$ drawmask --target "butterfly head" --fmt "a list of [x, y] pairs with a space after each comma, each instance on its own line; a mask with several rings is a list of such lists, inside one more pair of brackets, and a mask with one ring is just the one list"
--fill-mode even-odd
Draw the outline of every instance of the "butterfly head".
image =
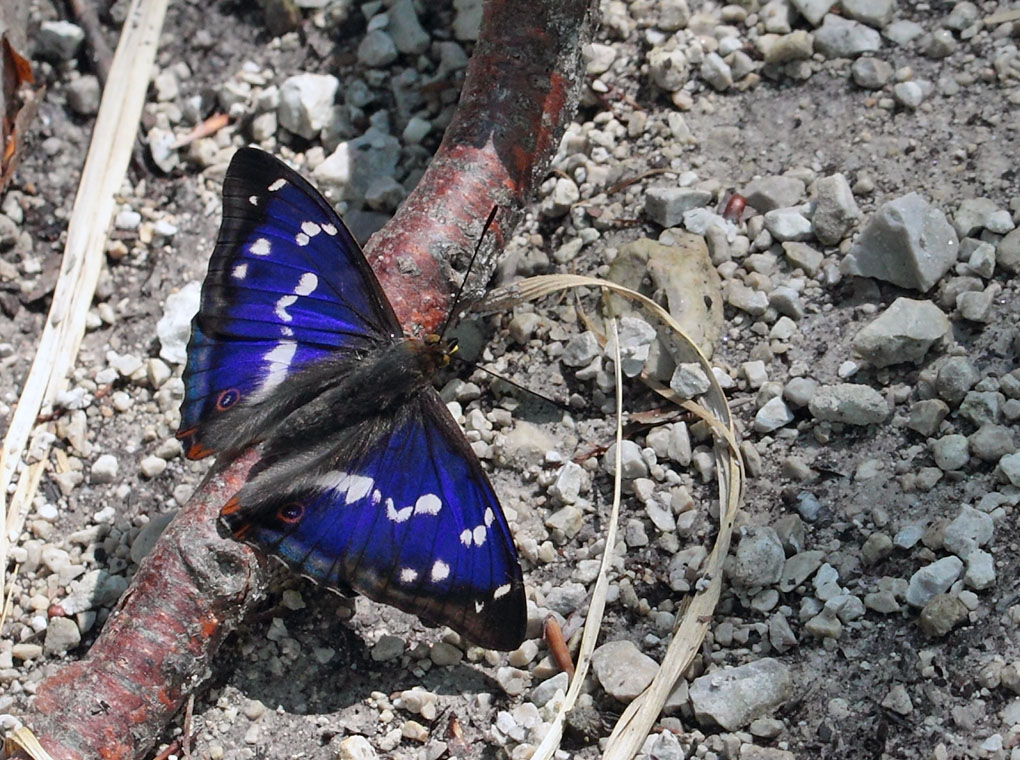
[[427, 352], [434, 358], [435, 366], [437, 370], [449, 366], [453, 355], [458, 351], [459, 347], [458, 342], [456, 338], [446, 340], [441, 335], [432, 333], [424, 337], [423, 342]]

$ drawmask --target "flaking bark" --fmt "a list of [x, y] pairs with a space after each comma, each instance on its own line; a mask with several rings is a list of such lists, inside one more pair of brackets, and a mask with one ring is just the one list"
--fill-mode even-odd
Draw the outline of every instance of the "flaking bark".
[[[430, 167], [393, 219], [373, 238], [367, 254], [405, 330], [415, 333], [434, 331], [445, 319], [452, 295], [451, 262], [471, 253], [491, 207], [500, 206], [494, 231], [476, 265], [477, 282], [486, 283], [524, 205], [545, 170], [574, 111], [584, 71], [580, 50], [594, 32], [595, 0], [489, 0], [480, 35], [468, 70], [459, 108]], [[231, 462], [217, 462], [217, 470], [186, 504], [143, 563], [87, 656], [41, 683], [32, 712], [23, 718], [55, 760], [97, 758], [127, 760], [145, 757], [187, 697], [203, 680], [220, 645], [263, 595], [267, 580], [266, 563], [253, 549], [219, 535], [217, 517], [221, 506], [240, 488], [259, 454], [250, 450]]]

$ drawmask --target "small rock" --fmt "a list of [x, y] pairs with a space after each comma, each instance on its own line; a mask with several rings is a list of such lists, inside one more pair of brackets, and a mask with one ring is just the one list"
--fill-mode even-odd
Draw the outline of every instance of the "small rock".
[[570, 339], [564, 347], [560, 359], [567, 367], [584, 367], [591, 363], [595, 357], [601, 355], [602, 350], [594, 333], [589, 330]]
[[90, 481], [93, 485], [113, 483], [116, 480], [118, 472], [118, 460], [114, 455], [108, 454], [103, 454], [96, 459], [92, 466], [91, 471]]
[[676, 367], [669, 384], [671, 389], [684, 399], [691, 399], [708, 391], [711, 386], [709, 379], [699, 363], [681, 363]]
[[896, 0], [841, 0], [841, 5], [848, 16], [853, 19], [869, 26], [881, 29], [891, 23], [896, 7]]
[[915, 110], [920, 106], [924, 99], [924, 91], [920, 85], [915, 81], [898, 82], [893, 88], [893, 95], [896, 101], [901, 105], [911, 110]]
[[939, 368], [935, 382], [935, 389], [939, 396], [952, 406], [960, 404], [970, 390], [980, 379], [978, 372], [968, 358], [963, 356], [954, 356], [946, 359]]
[[380, 662], [390, 661], [399, 657], [403, 654], [406, 646], [404, 639], [392, 635], [384, 634], [372, 648], [370, 654], [373, 661]]
[[658, 665], [649, 657], [641, 652], [632, 641], [612, 641], [602, 645], [593, 651], [591, 660], [593, 672], [607, 694], [621, 702], [628, 703], [638, 696], [651, 682], [658, 670]]
[[829, 59], [838, 58], [851, 58], [862, 54], [877, 52], [881, 47], [881, 38], [878, 32], [860, 23], [830, 13], [825, 16], [822, 24], [814, 33], [814, 50]]
[[332, 121], [336, 93], [339, 87], [339, 81], [335, 76], [309, 73], [302, 73], [290, 77], [284, 81], [280, 88], [280, 101], [277, 113], [279, 124], [289, 131], [307, 139], [313, 138]]
[[935, 596], [923, 607], [920, 616], [920, 627], [927, 636], [939, 638], [944, 636], [960, 623], [967, 619], [969, 611], [960, 599], [953, 595], [941, 593]]
[[647, 57], [649, 74], [654, 84], [661, 89], [667, 92], [675, 92], [679, 90], [686, 84], [688, 63], [687, 58], [681, 50], [668, 50], [662, 47], [653, 47], [649, 52]]
[[725, 565], [727, 575], [735, 587], [748, 588], [776, 584], [782, 576], [785, 559], [785, 552], [774, 528], [766, 526], [754, 526], [746, 529], [733, 555], [727, 558]]
[[363, 736], [355, 734], [344, 738], [340, 741], [336, 751], [336, 756], [337, 760], [376, 760], [377, 754], [368, 739]]
[[825, 245], [838, 245], [861, 217], [861, 212], [855, 201], [850, 185], [843, 174], [837, 174], [817, 179], [813, 186], [815, 197], [815, 208], [811, 222], [815, 237]]
[[855, 425], [866, 425], [884, 421], [888, 416], [888, 406], [883, 396], [868, 386], [858, 384], [842, 383], [843, 384], [820, 386], [810, 399], [809, 410], [816, 419], [832, 422], [838, 422]]
[[881, 706], [892, 711], [904, 716], [911, 714], [914, 710], [909, 694], [904, 686], [896, 683], [882, 701]]
[[873, 90], [880, 90], [889, 82], [893, 75], [893, 67], [884, 60], [868, 56], [864, 56], [855, 60], [851, 68], [851, 72], [855, 83], [862, 88]]
[[957, 311], [963, 319], [979, 323], [987, 323], [991, 321], [991, 311], [997, 291], [996, 287], [991, 287], [983, 291], [966, 291], [957, 295], [956, 304]]
[[851, 251], [841, 265], [850, 274], [875, 278], [924, 292], [930, 289], [956, 262], [959, 245], [955, 230], [950, 226], [942, 212], [929, 204], [918, 193], [911, 193], [883, 205], [866, 225]]
[[853, 347], [862, 357], [879, 368], [903, 362], [921, 363], [932, 344], [945, 338], [951, 332], [951, 323], [938, 306], [929, 301], [919, 301], [900, 297], [877, 318], [860, 331], [853, 340]]
[[421, 25], [416, 13], [412, 0], [395, 0], [390, 5], [387, 12], [389, 19], [387, 30], [399, 52], [412, 55], [419, 55], [426, 52], [431, 41], [430, 37]]
[[780, 176], [768, 176], [753, 180], [744, 187], [741, 193], [747, 200], [748, 205], [762, 213], [781, 208], [794, 207], [804, 199], [806, 187], [803, 181], [795, 177], [779, 175]]
[[[643, 457], [641, 449], [635, 442], [628, 440], [623, 440], [620, 447], [622, 474], [625, 479], [631, 479], [648, 476], [648, 466]], [[616, 470], [615, 460], [616, 456], [616, 444], [612, 443], [603, 458], [604, 469], [611, 476], [615, 476]]]
[[690, 685], [690, 699], [697, 720], [703, 725], [717, 724], [729, 732], [742, 729], [755, 719], [771, 712], [793, 696], [793, 683], [788, 667], [777, 659], [765, 657], [740, 666], [723, 668], [699, 677]]
[[1014, 453], [1017, 449], [1011, 429], [1003, 426], [989, 423], [981, 426], [978, 430], [969, 437], [970, 448], [973, 455], [986, 462], [997, 462], [1005, 455]]
[[646, 215], [659, 225], [668, 228], [680, 225], [683, 221], [684, 214], [693, 209], [705, 206], [711, 202], [712, 194], [707, 191], [693, 188], [679, 187], [653, 187], [646, 190], [644, 210]]
[[441, 641], [434, 644], [429, 651], [430, 660], [436, 665], [441, 666], [449, 666], [458, 664], [464, 658], [464, 653], [458, 648], [446, 642]]
[[43, 57], [58, 61], [68, 61], [76, 56], [85, 38], [85, 34], [81, 27], [67, 21], [43, 21], [40, 25], [36, 41], [39, 54]]
[[64, 617], [56, 617], [49, 620], [43, 647], [44, 652], [48, 654], [62, 654], [78, 646], [81, 640], [81, 633], [76, 623], [72, 619]]
[[164, 313], [155, 329], [161, 345], [160, 357], [170, 364], [181, 365], [187, 361], [187, 346], [191, 333], [191, 322], [199, 307], [201, 295], [201, 283], [193, 281], [184, 286], [180, 291], [167, 297]]
[[85, 74], [71, 81], [67, 88], [67, 98], [69, 107], [77, 114], [87, 116], [95, 115], [98, 111], [101, 97], [101, 89], [97, 77], [90, 74]]
[[911, 413], [907, 423], [907, 427], [926, 437], [930, 437], [936, 433], [949, 411], [948, 405], [939, 399], [927, 399], [914, 403], [911, 408]]
[[150, 455], [142, 459], [139, 466], [143, 476], [147, 478], [155, 478], [162, 474], [167, 469], [167, 461], [154, 455]]
[[793, 241], [800, 241], [808, 239], [813, 235], [812, 222], [804, 216], [800, 208], [794, 207], [792, 208], [780, 208], [769, 211], [764, 214], [764, 223], [766, 228], [776, 241], [780, 242]]
[[373, 29], [363, 36], [357, 50], [358, 61], [369, 68], [379, 68], [387, 66], [399, 56], [398, 50], [393, 38], [382, 29]]
[[956, 555], [940, 559], [918, 570], [911, 576], [906, 593], [906, 600], [912, 607], [923, 607], [937, 595], [945, 593], [960, 576], [963, 569], [963, 563]]
[[809, 276], [813, 276], [818, 273], [824, 258], [823, 254], [805, 243], [790, 241], [781, 244], [787, 259], [792, 266], [801, 268]]
[[987, 544], [991, 540], [994, 530], [994, 525], [992, 517], [986, 513], [968, 506], [964, 505], [958, 514], [945, 528], [943, 536], [943, 545], [946, 550], [952, 552], [965, 561], [972, 551]]
[[968, 438], [959, 434], [951, 434], [938, 439], [931, 443], [931, 452], [936, 464], [941, 470], [949, 472], [963, 469], [969, 461], [970, 455]]
[[990, 588], [996, 583], [996, 574], [993, 556], [988, 552], [982, 549], [972, 549], [966, 559], [966, 570], [964, 576], [964, 582], [968, 587], [978, 591]]
[[781, 397], [774, 397], [767, 402], [759, 409], [754, 418], [754, 428], [756, 432], [761, 433], [771, 432], [793, 421], [794, 415]]
[[729, 88], [733, 83], [733, 75], [730, 67], [718, 53], [712, 52], [706, 55], [700, 69], [701, 78], [705, 80], [708, 84], [718, 91], [723, 91]]

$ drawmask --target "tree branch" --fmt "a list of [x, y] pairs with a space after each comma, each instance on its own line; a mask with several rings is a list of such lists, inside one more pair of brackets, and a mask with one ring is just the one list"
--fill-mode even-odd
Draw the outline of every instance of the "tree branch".
[[[480, 258], [479, 273], [486, 281], [537, 181], [542, 175], [573, 112], [584, 71], [579, 50], [594, 30], [595, 0], [490, 0], [457, 112], [428, 171], [389, 224], [375, 236], [367, 254], [403, 325], [412, 332], [432, 331], [445, 319], [452, 293], [450, 263], [454, 257], [470, 253], [493, 204], [505, 211], [497, 217], [495, 239]], [[65, 668], [39, 686], [34, 709], [24, 720], [56, 760], [101, 757], [119, 760], [144, 757], [204, 673], [223, 639], [236, 628], [262, 594], [266, 584], [265, 562], [254, 550], [218, 535], [217, 520], [220, 507], [239, 489], [259, 455], [251, 450], [213, 474], [183, 508], [141, 567], [86, 658]]]

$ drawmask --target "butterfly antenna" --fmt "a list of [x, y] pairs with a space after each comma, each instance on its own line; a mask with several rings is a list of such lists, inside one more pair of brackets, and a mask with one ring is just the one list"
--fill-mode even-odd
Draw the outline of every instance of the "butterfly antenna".
[[555, 407], [567, 413], [573, 414], [578, 411], [570, 407], [566, 404], [555, 400], [533, 390], [504, 376], [497, 373], [482, 366], [463, 359], [459, 359], [467, 365], [473, 368], [481, 371], [496, 379], [506, 383]]
[[492, 224], [496, 215], [498, 210], [498, 206], [494, 205], [489, 214], [461, 282], [457, 290], [450, 310], [439, 334], [440, 338], [444, 336], [454, 318], [458, 313], [462, 294], [467, 283], [470, 274], [480, 250], [486, 233]]

